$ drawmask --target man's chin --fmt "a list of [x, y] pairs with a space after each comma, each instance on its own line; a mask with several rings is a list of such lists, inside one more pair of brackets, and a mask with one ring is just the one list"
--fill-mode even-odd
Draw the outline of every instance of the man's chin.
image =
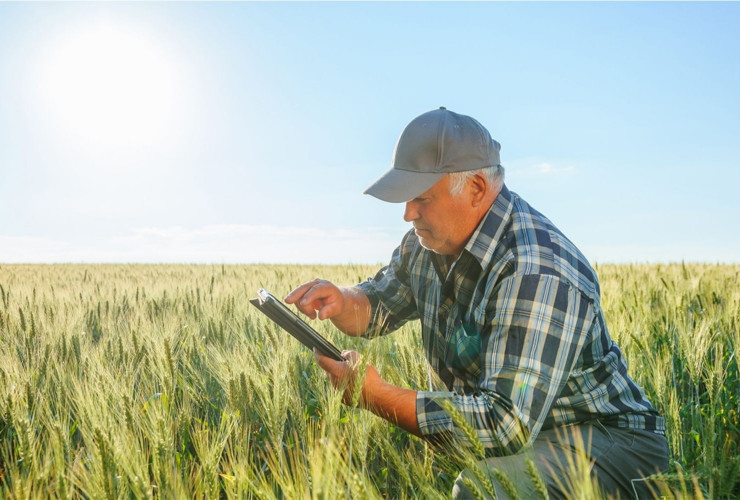
[[420, 237], [417, 231], [417, 237], [419, 242], [422, 247], [428, 250], [434, 251], [434, 249], [431, 245], [429, 241], [425, 238], [421, 236]]
[[438, 254], [443, 255], [439, 250], [439, 246], [435, 246], [432, 241], [431, 241], [427, 238], [422, 237], [417, 234], [420, 245], [424, 248]]

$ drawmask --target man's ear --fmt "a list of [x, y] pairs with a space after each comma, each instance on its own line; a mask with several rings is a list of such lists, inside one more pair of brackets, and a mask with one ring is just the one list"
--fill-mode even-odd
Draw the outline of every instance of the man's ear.
[[485, 178], [482, 174], [478, 173], [469, 179], [469, 183], [472, 200], [472, 206], [476, 207], [485, 201], [487, 195], [490, 190], [490, 186]]

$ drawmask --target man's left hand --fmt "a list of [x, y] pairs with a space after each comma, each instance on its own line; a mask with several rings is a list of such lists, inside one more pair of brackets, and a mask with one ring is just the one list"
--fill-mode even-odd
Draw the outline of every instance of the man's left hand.
[[321, 368], [327, 372], [334, 387], [343, 392], [342, 403], [352, 406], [357, 406], [371, 411], [377, 415], [397, 425], [415, 435], [420, 436], [416, 413], [416, 391], [395, 386], [384, 381], [380, 376], [377, 370], [370, 364], [361, 365], [361, 357], [354, 351], [344, 350], [342, 354], [346, 361], [337, 361], [314, 351], [314, 355]]
[[[314, 349], [314, 355], [318, 363], [324, 371], [326, 371], [333, 386], [340, 391], [344, 391], [342, 400], [344, 404], [351, 406], [356, 406], [365, 407], [364, 402], [363, 393], [366, 385], [370, 380], [379, 379], [380, 377], [377, 371], [373, 366], [368, 364], [364, 368], [360, 367], [360, 355], [355, 351], [346, 350], [341, 353], [346, 361], [338, 361], [323, 355]], [[359, 381], [358, 377], [363, 377]], [[355, 393], [359, 390], [359, 394]]]

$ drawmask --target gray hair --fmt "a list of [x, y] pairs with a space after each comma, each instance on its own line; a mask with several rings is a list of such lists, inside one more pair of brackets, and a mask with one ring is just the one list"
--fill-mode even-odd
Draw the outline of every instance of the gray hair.
[[449, 173], [450, 178], [449, 191], [452, 196], [457, 196], [462, 192], [463, 188], [467, 181], [478, 173], [482, 174], [488, 183], [499, 192], [504, 182], [505, 172], [505, 168], [501, 165], [494, 165], [475, 170]]

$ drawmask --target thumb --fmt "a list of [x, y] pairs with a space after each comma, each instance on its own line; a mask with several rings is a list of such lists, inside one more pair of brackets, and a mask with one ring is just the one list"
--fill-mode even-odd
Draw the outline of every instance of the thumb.
[[359, 354], [353, 350], [343, 350], [341, 353], [342, 356], [351, 367], [356, 367], [359, 362], [360, 358]]
[[320, 367], [326, 371], [329, 371], [332, 366], [332, 363], [341, 363], [334, 360], [322, 354], [318, 349], [314, 347], [313, 350], [314, 357]]

